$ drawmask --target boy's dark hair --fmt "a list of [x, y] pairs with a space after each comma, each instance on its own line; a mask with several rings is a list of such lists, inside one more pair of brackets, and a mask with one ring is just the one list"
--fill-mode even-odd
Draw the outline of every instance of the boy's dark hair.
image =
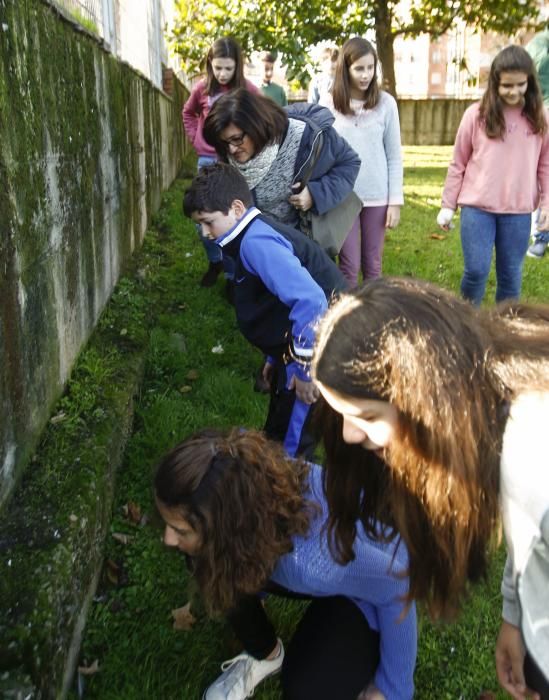
[[209, 166], [203, 167], [193, 180], [190, 186], [185, 192], [183, 200], [183, 213], [190, 218], [194, 212], [201, 211], [209, 212], [220, 211], [227, 214], [233, 202], [240, 199], [248, 209], [253, 203], [253, 199], [245, 179], [237, 170], [228, 164], [216, 163]]
[[261, 55], [261, 61], [265, 63], [270, 63], [274, 64], [277, 60], [277, 56], [274, 52], [270, 51], [264, 51]]

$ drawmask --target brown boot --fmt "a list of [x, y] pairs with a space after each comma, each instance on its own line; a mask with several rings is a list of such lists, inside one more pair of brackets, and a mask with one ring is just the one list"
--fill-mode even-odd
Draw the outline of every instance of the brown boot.
[[212, 287], [216, 282], [218, 276], [223, 270], [223, 266], [222, 262], [216, 262], [214, 263], [210, 262], [207, 270], [201, 279], [200, 286], [205, 287]]

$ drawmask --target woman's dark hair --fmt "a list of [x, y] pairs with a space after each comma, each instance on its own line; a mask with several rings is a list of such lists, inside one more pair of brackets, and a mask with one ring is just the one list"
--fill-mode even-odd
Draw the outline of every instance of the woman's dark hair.
[[428, 283], [417, 280], [385, 278], [374, 280], [334, 303], [320, 324], [313, 363], [314, 378], [332, 391], [358, 399], [389, 400], [398, 411], [399, 425], [395, 438], [382, 454], [385, 465], [367, 463], [359, 448], [344, 445], [341, 432], [323, 426], [326, 461], [325, 483], [330, 512], [328, 527], [335, 544], [335, 555], [343, 562], [351, 561], [356, 519], [360, 517], [366, 528], [374, 517], [396, 528], [408, 548], [410, 560], [410, 599], [426, 601], [433, 616], [450, 615], [458, 609], [469, 582], [485, 576], [489, 546], [494, 542], [499, 520], [499, 478], [501, 445], [508, 404], [522, 390], [549, 388], [549, 307], [531, 307], [512, 302], [487, 313]]
[[288, 116], [286, 111], [269, 98], [260, 94], [256, 94], [242, 88], [228, 93], [217, 100], [207, 117], [204, 124], [203, 133], [206, 142], [214, 148], [221, 157], [227, 157], [227, 146], [221, 139], [220, 133], [232, 123], [236, 126], [251, 139], [254, 146], [254, 154], [258, 154], [266, 145], [283, 141], [288, 125]]
[[489, 138], [504, 139], [506, 131], [504, 112], [505, 104], [498, 92], [501, 74], [505, 72], [521, 72], [526, 74], [528, 78], [527, 90], [524, 96], [523, 114], [531, 124], [533, 132], [542, 135], [546, 133], [548, 127], [546, 121], [542, 95], [533, 61], [527, 51], [521, 46], [512, 45], [505, 48], [498, 53], [491, 64], [487, 87], [480, 104], [479, 117], [484, 125], [486, 133]]
[[209, 612], [222, 613], [232, 608], [240, 596], [259, 592], [270, 576], [280, 556], [292, 550], [292, 537], [308, 533], [312, 508], [302, 495], [307, 490], [308, 466], [303, 462], [289, 459], [280, 445], [270, 442], [258, 432], [233, 429], [227, 433], [211, 430], [196, 434], [181, 443], [163, 458], [157, 470], [154, 485], [157, 500], [162, 506], [181, 514], [199, 534], [202, 543], [199, 553], [193, 558], [194, 574]]
[[376, 51], [370, 42], [360, 37], [355, 37], [345, 42], [340, 53], [337, 61], [332, 91], [333, 101], [335, 109], [342, 114], [354, 114], [350, 105], [351, 95], [351, 82], [349, 72], [351, 65], [366, 55], [372, 55], [374, 59], [374, 74], [366, 92], [364, 103], [365, 108], [370, 109], [376, 106], [379, 100], [380, 92], [377, 73], [378, 61]]
[[241, 47], [232, 37], [223, 37], [214, 41], [206, 57], [206, 73], [205, 92], [209, 95], [215, 95], [220, 91], [221, 87], [214, 74], [211, 63], [214, 58], [229, 58], [235, 61], [235, 70], [232, 78], [227, 87], [231, 89], [244, 87], [246, 83], [243, 70], [244, 65]]

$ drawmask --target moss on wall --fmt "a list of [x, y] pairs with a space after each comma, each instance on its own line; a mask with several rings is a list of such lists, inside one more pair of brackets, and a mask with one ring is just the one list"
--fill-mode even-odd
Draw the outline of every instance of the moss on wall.
[[106, 52], [98, 41], [80, 32], [44, 0], [0, 0], [2, 20], [0, 50], [0, 262], [0, 359], [0, 507], [4, 504], [21, 473], [81, 348], [89, 336], [127, 260], [142, 241], [147, 223], [159, 204], [161, 193], [178, 173], [184, 154], [184, 144], [179, 115], [184, 94], [180, 85], [170, 99], [141, 76]]

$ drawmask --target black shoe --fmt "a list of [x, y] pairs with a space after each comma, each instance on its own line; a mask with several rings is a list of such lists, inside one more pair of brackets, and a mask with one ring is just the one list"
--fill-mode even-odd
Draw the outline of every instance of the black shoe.
[[223, 266], [222, 262], [211, 263], [211, 261], [207, 270], [203, 276], [200, 282], [200, 286], [205, 287], [210, 287], [214, 286], [219, 275], [223, 270]]

